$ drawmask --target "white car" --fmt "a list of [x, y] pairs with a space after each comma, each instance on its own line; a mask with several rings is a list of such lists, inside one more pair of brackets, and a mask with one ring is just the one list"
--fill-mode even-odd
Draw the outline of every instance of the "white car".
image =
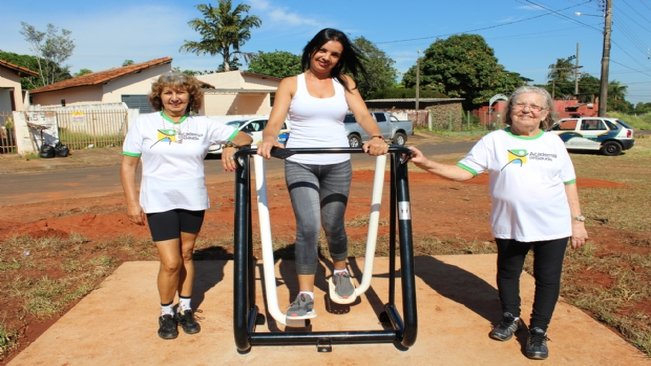
[[622, 150], [627, 150], [633, 147], [634, 143], [634, 131], [632, 127], [625, 122], [616, 118], [602, 117], [580, 117], [576, 118], [565, 118], [558, 121], [548, 131], [558, 134], [560, 138], [564, 141], [565, 145], [568, 150], [589, 150], [598, 151], [604, 155], [609, 156], [615, 156], [621, 154]]
[[[253, 141], [251, 146], [254, 147], [262, 140], [262, 133], [268, 121], [268, 117], [258, 117], [246, 119], [240, 119], [227, 122], [225, 123], [228, 125], [237, 127], [239, 130], [248, 134], [252, 137]], [[279, 131], [278, 142], [284, 145], [288, 139], [290, 131], [288, 122], [285, 122]], [[209, 152], [211, 154], [216, 154], [221, 155], [223, 147], [222, 144], [211, 145]]]

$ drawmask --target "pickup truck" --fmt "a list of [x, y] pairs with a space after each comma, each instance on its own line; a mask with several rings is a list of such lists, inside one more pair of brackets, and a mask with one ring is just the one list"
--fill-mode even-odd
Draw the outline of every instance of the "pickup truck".
[[[409, 120], [401, 121], [391, 113], [387, 112], [370, 112], [380, 128], [382, 136], [386, 140], [390, 140], [394, 145], [403, 146], [407, 143], [407, 136], [413, 134], [413, 122]], [[361, 147], [363, 142], [369, 139], [370, 137], [356, 121], [352, 112], [345, 115], [344, 123], [350, 147]]]

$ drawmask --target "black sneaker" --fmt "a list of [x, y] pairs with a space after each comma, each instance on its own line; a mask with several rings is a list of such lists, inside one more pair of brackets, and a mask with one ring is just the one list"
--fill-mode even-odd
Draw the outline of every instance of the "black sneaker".
[[158, 335], [163, 339], [173, 339], [178, 336], [177, 323], [176, 319], [171, 315], [167, 314], [159, 317], [159, 324]]
[[192, 310], [186, 310], [181, 313], [177, 312], [176, 315], [176, 319], [181, 326], [183, 330], [186, 334], [194, 334], [199, 332], [201, 328], [199, 324], [195, 319], [194, 314]]
[[519, 318], [514, 317], [511, 313], [507, 312], [503, 314], [503, 317], [499, 324], [495, 326], [489, 334], [490, 338], [501, 341], [506, 341], [512, 338], [513, 334], [517, 332], [520, 327], [521, 322]]
[[548, 357], [548, 348], [546, 342], [548, 339], [544, 330], [540, 328], [536, 327], [530, 330], [525, 349], [525, 353], [528, 358], [532, 359], [543, 360]]

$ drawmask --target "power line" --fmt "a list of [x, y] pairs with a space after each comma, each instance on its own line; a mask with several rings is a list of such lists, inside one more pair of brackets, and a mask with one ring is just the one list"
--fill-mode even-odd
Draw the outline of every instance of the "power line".
[[540, 8], [548, 11], [553, 14], [571, 21], [575, 23], [580, 24], [586, 27], [593, 29], [602, 33], [602, 29], [598, 28], [586, 23], [584, 23], [559, 12], [581, 5], [592, 2], [590, 0], [583, 3], [568, 7], [563, 9], [555, 10], [549, 8], [545, 6], [530, 0], [524, 0], [528, 3]]
[[[498, 24], [462, 31], [450, 33], [414, 38], [398, 40], [385, 41], [375, 42], [377, 44], [384, 44], [399, 43], [425, 40], [446, 37], [458, 34], [470, 33], [493, 29], [511, 25], [547, 16], [557, 11], [548, 9], [551, 12], [530, 17]], [[558, 11], [562, 11], [567, 10], [590, 2], [593, 0], [589, 0], [582, 3], [558, 10]], [[574, 21], [585, 26], [595, 28], [587, 24], [573, 20]]]
[[[648, 32], [651, 32], [651, 29], [648, 29], [645, 24], [638, 22], [635, 18], [631, 16], [626, 16], [639, 27]], [[627, 5], [634, 13], [635, 14], [645, 19], [643, 20], [648, 23], [651, 22], [651, 21], [643, 17], [641, 13], [636, 11], [626, 0], [622, 2]], [[617, 7], [618, 13], [622, 12], [620, 13], [626, 14], [626, 12], [622, 10], [618, 5]]]
[[[639, 12], [634, 9], [633, 6], [630, 5], [627, 0], [623, 0], [623, 2], [633, 10], [635, 14], [636, 14], [640, 17], [647, 23], [651, 23], [651, 19], [648, 18], [644, 16], [642, 12]], [[645, 7], [651, 11], [651, 7], [644, 1], [648, 1], [646, 0], [637, 0], [639, 1], [641, 5]]]

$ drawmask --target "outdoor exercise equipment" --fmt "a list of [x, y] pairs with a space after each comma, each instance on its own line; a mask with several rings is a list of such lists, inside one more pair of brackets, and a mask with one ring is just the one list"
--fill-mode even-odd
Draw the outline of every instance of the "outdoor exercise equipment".
[[[384, 330], [316, 332], [256, 332], [255, 327], [266, 322], [255, 303], [255, 274], [256, 260], [253, 256], [252, 231], [250, 161], [254, 160], [257, 198], [263, 256], [263, 266], [267, 312], [279, 323], [294, 327], [306, 325], [308, 321], [289, 321], [278, 306], [276, 291], [276, 279], [271, 241], [271, 229], [267, 201], [263, 159], [256, 155], [256, 149], [241, 149], [236, 155], [239, 164], [236, 173], [235, 195], [234, 256], [234, 334], [238, 353], [248, 353], [253, 345], [280, 345], [315, 344], [319, 351], [330, 351], [332, 344], [367, 343], [394, 343], [398, 348], [407, 349], [416, 342], [417, 322], [410, 209], [407, 174], [407, 163], [401, 158], [410, 151], [403, 147], [391, 146], [388, 152], [391, 157], [391, 186], [389, 252], [389, 295], [383, 311], [379, 316], [380, 321], [386, 325]], [[330, 291], [332, 301], [340, 303], [352, 303], [369, 288], [373, 266], [386, 157], [382, 156], [377, 158], [368, 234], [366, 255], [362, 280], [351, 300], [338, 298]], [[337, 153], [363, 153], [360, 148], [307, 148], [281, 149], [273, 148], [272, 157], [285, 158], [294, 154]], [[400, 243], [400, 263], [402, 298], [404, 321], [395, 307], [396, 240], [396, 224]]]

